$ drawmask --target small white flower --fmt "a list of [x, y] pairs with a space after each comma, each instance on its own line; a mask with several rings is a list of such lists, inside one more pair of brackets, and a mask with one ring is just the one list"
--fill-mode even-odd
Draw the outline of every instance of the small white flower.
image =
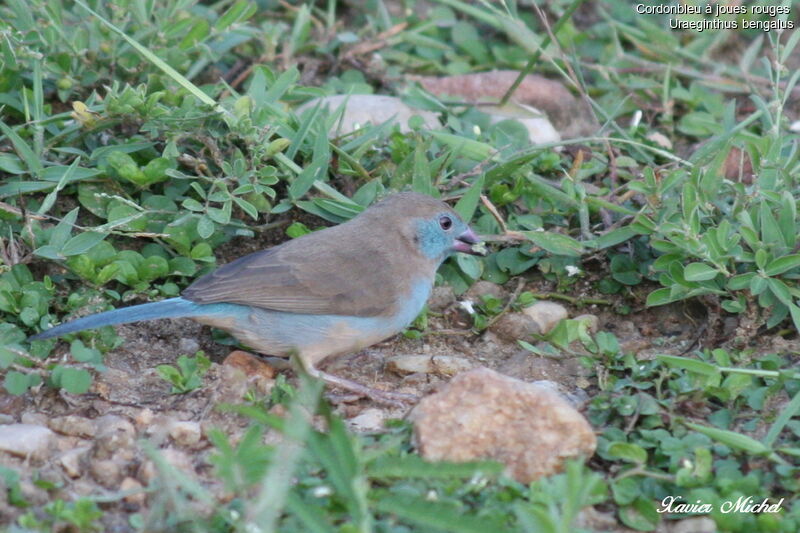
[[322, 498], [328, 496], [330, 496], [333, 492], [329, 486], [322, 485], [322, 486], [315, 487], [312, 491], [312, 495], [317, 498]]
[[481, 132], [481, 130], [479, 126], [478, 125], [474, 125], [472, 130], [475, 136], [480, 136]]
[[426, 495], [426, 500], [429, 501], [437, 501], [438, 499], [438, 495], [436, 491], [434, 490], [429, 490]]
[[693, 463], [688, 459], [683, 459], [682, 462], [682, 467], [686, 469], [692, 469], [693, 467]]
[[459, 303], [459, 304], [467, 313], [471, 315], [475, 314], [474, 303], [473, 301], [469, 300], [465, 300], [460, 302]]
[[800, 120], [796, 121], [795, 121], [789, 125], [789, 130], [796, 133], [800, 133]]
[[630, 126], [630, 128], [636, 128], [640, 123], [642, 116], [642, 111], [640, 110], [636, 110], [631, 119]]
[[566, 268], [567, 274], [570, 278], [571, 277], [575, 276], [581, 273], [581, 269], [573, 265], [567, 265]]

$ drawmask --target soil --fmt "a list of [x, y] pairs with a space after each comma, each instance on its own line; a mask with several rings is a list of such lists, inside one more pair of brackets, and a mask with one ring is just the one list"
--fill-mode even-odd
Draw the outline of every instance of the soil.
[[[211, 329], [186, 319], [156, 321], [120, 326], [117, 330], [126, 343], [104, 356], [108, 371], [97, 375], [90, 392], [79, 397], [41, 387], [21, 397], [0, 396], [2, 423], [32, 423], [53, 428], [52, 420], [71, 415], [100, 423], [86, 434], [60, 429], [57, 450], [44, 460], [28, 461], [0, 453], [0, 464], [24, 473], [21, 483], [26, 499], [39, 506], [55, 498], [71, 500], [79, 496], [111, 495], [140, 481], [144, 486], [152, 467], [137, 441], [143, 438], [187, 464], [201, 481], [217, 486], [206, 458], [213, 448], [205, 437], [209, 428], [221, 428], [235, 443], [247, 426], [247, 419], [215, 409], [220, 402], [236, 402], [248, 388], [261, 387], [261, 394], [267, 394], [271, 383], [257, 383], [221, 364], [232, 348], [213, 341]], [[584, 366], [578, 357], [565, 354], [561, 357], [538, 357], [497, 335], [491, 328], [478, 336], [468, 329], [471, 319], [456, 301], [429, 315], [429, 333], [420, 339], [409, 339], [400, 335], [363, 351], [324, 362], [324, 371], [379, 389], [422, 395], [430, 394], [450, 378], [432, 373], [401, 376], [385, 369], [388, 358], [403, 355], [446, 355], [466, 359], [472, 366], [485, 366], [524, 381], [548, 380], [576, 404], [595, 395], [597, 384], [593, 369]], [[628, 316], [616, 312], [624, 302], [618, 296], [612, 305], [566, 306], [571, 317], [589, 313], [598, 317], [598, 329], [615, 333], [625, 351], [636, 353], [640, 359], [650, 359], [658, 353], [680, 355], [701, 347], [703, 342], [714, 338], [705, 327], [714, 321], [716, 338], [731, 338], [736, 330], [736, 322], [708, 319], [714, 315], [698, 304], [681, 304], [649, 309], [637, 304]], [[200, 388], [186, 394], [170, 394], [170, 385], [156, 374], [157, 365], [174, 363], [180, 354], [192, 355], [201, 349], [214, 361]], [[385, 418], [403, 418], [406, 409], [381, 405], [330, 389], [327, 393], [344, 419], [351, 419], [368, 409], [382, 410]], [[143, 498], [113, 499], [103, 504], [105, 526], [119, 531], [128, 531], [128, 514], [142, 511]], [[129, 450], [115, 449], [103, 451], [103, 426], [109, 422], [133, 427]], [[599, 274], [589, 275], [571, 288], [572, 299], [609, 298], [592, 292]], [[65, 451], [82, 447], [88, 449], [76, 471], [68, 474], [61, 459]], [[201, 430], [199, 441], [174, 435], [174, 423], [192, 423]], [[13, 520], [23, 511], [0, 500], [0, 524]], [[764, 351], [789, 348], [783, 339], [766, 337], [758, 341]], [[527, 280], [523, 288], [540, 294], [555, 291], [548, 282]], [[228, 247], [218, 252], [225, 257], [251, 252], [252, 242], [246, 248]], [[34, 484], [35, 479], [52, 481], [59, 489], [49, 492]], [[61, 343], [56, 350], [57, 357], [69, 357], [67, 343]], [[122, 465], [116, 469], [103, 461], [104, 453]], [[603, 531], [624, 531], [604, 524]], [[291, 370], [282, 370], [291, 380], [295, 380]], [[112, 468], [109, 474], [97, 465]]]

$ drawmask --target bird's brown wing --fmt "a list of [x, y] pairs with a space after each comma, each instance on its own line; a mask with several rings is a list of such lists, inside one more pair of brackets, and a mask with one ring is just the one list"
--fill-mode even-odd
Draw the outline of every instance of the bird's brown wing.
[[366, 317], [393, 314], [400, 293], [408, 283], [405, 268], [398, 269], [386, 264], [387, 248], [392, 245], [374, 237], [365, 237], [358, 226], [346, 224], [310, 234], [269, 249], [242, 257], [197, 280], [182, 293], [183, 298], [199, 303], [235, 303], [286, 312], [314, 314], [329, 314]]

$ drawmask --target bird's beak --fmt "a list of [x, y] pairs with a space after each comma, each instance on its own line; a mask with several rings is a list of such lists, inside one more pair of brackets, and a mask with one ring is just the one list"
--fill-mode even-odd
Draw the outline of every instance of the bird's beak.
[[475, 255], [485, 256], [487, 252], [484, 244], [480, 240], [478, 236], [474, 233], [472, 229], [468, 228], [457, 237], [452, 248], [455, 251]]

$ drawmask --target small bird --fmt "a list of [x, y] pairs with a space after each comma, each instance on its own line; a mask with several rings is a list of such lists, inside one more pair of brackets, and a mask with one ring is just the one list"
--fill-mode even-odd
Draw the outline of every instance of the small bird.
[[477, 236], [453, 209], [441, 201], [422, 194], [407, 192], [388, 196], [346, 223], [314, 232], [235, 260], [200, 278], [183, 291], [180, 297], [113, 310], [81, 318], [55, 327], [33, 336], [30, 340], [44, 339], [102, 326], [165, 318], [186, 318], [227, 331], [245, 345], [265, 355], [284, 357], [296, 354], [310, 373], [332, 384], [378, 401], [395, 402], [408, 396], [380, 391], [315, 369], [319, 363], [329, 357], [357, 351], [393, 336], [409, 325], [422, 310], [431, 292], [437, 269], [445, 259], [456, 252], [482, 255]]

